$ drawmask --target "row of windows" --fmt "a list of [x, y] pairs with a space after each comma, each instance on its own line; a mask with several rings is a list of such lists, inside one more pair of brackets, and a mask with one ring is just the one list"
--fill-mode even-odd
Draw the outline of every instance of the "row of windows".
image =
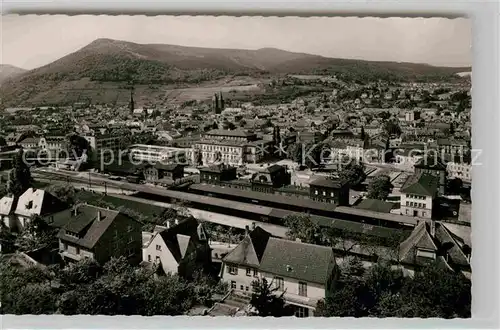
[[417, 199], [421, 200], [425, 200], [426, 198], [426, 196], [415, 195], [411, 194], [406, 194], [406, 198]]
[[235, 153], [240, 153], [241, 155], [242, 149], [241, 147], [232, 147], [213, 145], [202, 145], [202, 150], [205, 151], [217, 151]]
[[[307, 297], [307, 283], [303, 282], [298, 282], [298, 294], [301, 296]], [[278, 291], [284, 291], [284, 279], [281, 277], [274, 277], [275, 287]]]
[[405, 213], [406, 215], [421, 216], [425, 218], [427, 215], [428, 214], [424, 211], [423, 211], [419, 214], [420, 213], [416, 210], [413, 210], [413, 214], [411, 214], [409, 209], [406, 209]]
[[[244, 290], [248, 292], [249, 290], [249, 286], [246, 286], [240, 285], [240, 290], [242, 291]], [[236, 289], [237, 285], [236, 286], [236, 281], [231, 281], [231, 289]], [[253, 292], [253, 287], [252, 290]]]
[[[224, 160], [228, 160], [237, 161], [241, 160], [241, 156], [240, 155], [236, 155], [222, 154], [221, 157]], [[214, 153], [209, 153], [203, 152], [203, 156], [206, 160], [206, 158], [210, 158], [214, 159], [216, 158]]]
[[223, 140], [244, 141], [247, 141], [247, 138], [237, 137], [233, 136], [229, 136], [211, 135], [206, 135], [204, 136], [208, 139]]
[[[322, 191], [322, 195], [325, 196], [327, 195], [327, 192], [326, 191]], [[330, 197], [334, 197], [334, 192], [330, 192]], [[315, 195], [319, 195], [319, 191], [317, 190], [315, 190]]]
[[425, 203], [409, 202], [407, 200], [406, 205], [406, 206], [410, 207], [427, 208], [427, 205]]
[[[155, 259], [155, 263], [158, 264], [160, 263], [160, 256], [156, 256]], [[150, 255], [148, 255], [148, 262], [152, 262], [152, 256]]]

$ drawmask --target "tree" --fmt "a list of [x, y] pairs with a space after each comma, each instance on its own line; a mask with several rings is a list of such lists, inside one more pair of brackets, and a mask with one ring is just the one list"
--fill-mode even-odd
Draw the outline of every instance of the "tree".
[[285, 307], [284, 292], [279, 295], [274, 293], [280, 289], [278, 287], [272, 288], [273, 282], [268, 283], [266, 279], [262, 278], [261, 280], [257, 280], [252, 283], [254, 291], [251, 298], [250, 303], [257, 311], [259, 316], [265, 317], [269, 316], [276, 317], [289, 316], [293, 314], [290, 308]]
[[53, 247], [57, 246], [57, 230], [49, 226], [45, 220], [41, 216], [37, 215], [33, 215], [26, 223], [24, 231], [19, 235], [17, 236], [16, 243], [21, 251], [29, 251], [38, 249], [46, 247]]
[[364, 171], [365, 169], [363, 164], [360, 164], [350, 163], [347, 165], [340, 171], [339, 176], [341, 180], [346, 182], [352, 187], [354, 187], [360, 184], [366, 179], [366, 175]]
[[391, 120], [392, 121], [386, 121], [384, 124], [383, 128], [386, 133], [390, 136], [393, 135], [400, 136], [402, 132], [401, 129], [397, 123]]
[[347, 274], [328, 291], [324, 300], [317, 305], [315, 316], [347, 316], [360, 317], [364, 316], [379, 317], [437, 317], [441, 318], [464, 317], [470, 317], [471, 297], [471, 289], [470, 282], [462, 274], [451, 271], [445, 266], [434, 263], [415, 273], [415, 277], [404, 277], [402, 271], [398, 269], [392, 269], [390, 264], [383, 262], [379, 262], [367, 270], [363, 276], [353, 277]]
[[368, 187], [368, 192], [367, 197], [373, 199], [385, 201], [387, 198], [393, 187], [389, 177], [385, 175], [379, 175], [373, 179], [370, 183]]
[[8, 188], [8, 192], [17, 198], [23, 193], [30, 187], [31, 187], [32, 181], [31, 173], [27, 163], [25, 162], [23, 149], [20, 149], [18, 153], [14, 156], [13, 161], [13, 168], [9, 173]]
[[322, 238], [323, 242], [333, 247], [338, 250], [341, 250], [343, 256], [347, 256], [355, 247], [362, 245], [363, 241], [363, 236], [356, 237], [350, 232], [346, 230], [331, 227], [323, 229], [322, 234]]
[[449, 131], [449, 135], [453, 136], [455, 133], [454, 124], [452, 123], [450, 123]]
[[223, 127], [223, 129], [232, 130], [236, 129], [236, 125], [233, 123], [228, 121], [224, 121], [222, 125]]
[[360, 137], [362, 141], [365, 141], [366, 137], [365, 131], [363, 126], [361, 129]]
[[91, 152], [91, 147], [89, 141], [83, 137], [75, 133], [72, 133], [66, 136], [67, 141], [68, 154], [69, 152], [70, 157], [79, 158], [84, 154], [84, 151], [87, 155], [87, 157], [89, 157]]
[[286, 234], [288, 239], [294, 240], [299, 239], [305, 243], [316, 244], [320, 244], [323, 240], [321, 227], [317, 224], [311, 220], [310, 216], [303, 214], [297, 215], [289, 215], [284, 218], [284, 223], [288, 230]]
[[453, 178], [447, 182], [447, 192], [450, 194], [455, 194], [459, 195], [462, 191], [463, 185], [463, 181], [459, 178]]
[[391, 116], [389, 112], [387, 111], [383, 111], [379, 113], [378, 116], [380, 118], [383, 120], [388, 120], [390, 117]]
[[71, 185], [67, 184], [57, 184], [55, 185], [50, 186], [45, 190], [49, 193], [64, 203], [70, 206], [74, 204], [75, 202], [76, 196], [76, 192], [75, 188]]
[[296, 144], [291, 144], [288, 146], [286, 151], [288, 159], [290, 159], [295, 162], [301, 164], [302, 160], [302, 145], [298, 143], [294, 143]]
[[2, 302], [0, 306], [0, 313], [5, 314], [51, 314], [55, 312], [56, 301], [58, 297], [57, 294], [53, 293], [50, 287], [51, 274], [37, 267], [33, 267], [23, 268], [6, 258], [0, 259], [0, 274], [3, 274], [0, 278], [0, 295]]

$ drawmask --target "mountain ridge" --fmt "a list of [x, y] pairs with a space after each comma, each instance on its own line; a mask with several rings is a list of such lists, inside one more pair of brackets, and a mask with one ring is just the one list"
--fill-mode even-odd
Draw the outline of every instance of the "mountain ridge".
[[0, 85], [4, 82], [8, 80], [18, 76], [28, 71], [22, 68], [17, 67], [9, 64], [0, 64]]
[[333, 74], [352, 77], [353, 79], [368, 80], [384, 79], [389, 80], [449, 79], [457, 73], [470, 70], [463, 67], [456, 68], [431, 66], [427, 64], [401, 63], [331, 58], [312, 54], [292, 52], [270, 47], [266, 47], [254, 50], [244, 49], [194, 47], [164, 44], [143, 44], [106, 38], [99, 38], [85, 46], [46, 65], [22, 73], [9, 79], [0, 87], [0, 95], [4, 104], [12, 105], [17, 103], [26, 104], [39, 102], [47, 95], [48, 99], [52, 90], [62, 90], [81, 89], [80, 81], [89, 79], [91, 87], [99, 83], [108, 82], [119, 84], [159, 85], [198, 84], [203, 82], [216, 80], [229, 75], [248, 75], [253, 76], [289, 74]]

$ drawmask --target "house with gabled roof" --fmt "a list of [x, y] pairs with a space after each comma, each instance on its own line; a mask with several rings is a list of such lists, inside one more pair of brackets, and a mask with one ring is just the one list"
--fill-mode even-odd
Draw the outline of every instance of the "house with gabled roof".
[[434, 175], [426, 173], [410, 175], [400, 189], [401, 195], [400, 202], [401, 200], [401, 214], [411, 216], [426, 218], [431, 218], [433, 214], [433, 206], [438, 195], [439, 183], [439, 178]]
[[15, 208], [14, 197], [12, 196], [5, 196], [0, 199], [0, 220], [2, 221], [2, 225], [8, 228], [12, 228], [14, 225], [15, 221], [14, 212]]
[[414, 170], [415, 174], [419, 174], [424, 173], [431, 174], [438, 177], [438, 190], [440, 194], [444, 194], [446, 182], [447, 172], [447, 166], [440, 157], [435, 154], [433, 155], [430, 151], [428, 154], [423, 156], [420, 160], [417, 161], [414, 166]]
[[142, 264], [145, 266], [155, 266], [161, 268], [164, 273], [178, 274], [184, 277], [188, 277], [196, 271], [205, 267], [211, 262], [211, 254], [208, 242], [209, 237], [203, 225], [193, 218], [189, 218], [181, 222], [167, 223], [166, 227], [156, 227], [152, 236], [148, 242], [144, 244], [142, 252], [143, 258]]
[[252, 231], [247, 233], [245, 237], [238, 246], [223, 258], [223, 266], [221, 272], [222, 281], [229, 283], [232, 290], [250, 295], [252, 291], [254, 281], [264, 278], [276, 289], [277, 295], [282, 293], [287, 304], [293, 306], [296, 312], [296, 316], [302, 317], [312, 315], [318, 301], [325, 298], [325, 293], [333, 282], [336, 274], [336, 263], [332, 248], [277, 238], [261, 228], [257, 227]]
[[463, 239], [456, 235], [446, 227], [445, 223], [429, 220], [431, 221], [422, 221], [417, 225], [408, 238], [400, 244], [399, 253], [399, 264], [403, 266], [404, 271], [410, 275], [421, 268], [433, 263], [438, 262], [451, 270], [463, 273], [466, 277], [470, 278], [471, 272], [470, 262], [471, 248]]
[[70, 262], [78, 261], [86, 258], [90, 258], [95, 260], [99, 263], [103, 264], [113, 257], [126, 257], [131, 264], [139, 264], [141, 260], [142, 238], [141, 230], [142, 224], [138, 221], [118, 211], [103, 208], [86, 204], [79, 204], [70, 209], [65, 210], [48, 217], [48, 223], [61, 228], [58, 234], [59, 242], [59, 252], [63, 259]]
[[230, 252], [222, 259], [223, 265], [221, 271], [221, 277], [225, 282], [229, 283], [231, 289], [247, 292], [251, 292], [252, 288], [252, 283], [259, 278], [259, 269], [263, 254], [271, 234], [260, 227], [256, 227], [255, 229], [247, 233], [242, 241]]
[[47, 192], [41, 189], [29, 188], [18, 198], [15, 208], [13, 219], [9, 227], [14, 230], [24, 230], [31, 218], [33, 216], [37, 215], [43, 217], [57, 212], [66, 209], [67, 205], [62, 202], [54, 196]]

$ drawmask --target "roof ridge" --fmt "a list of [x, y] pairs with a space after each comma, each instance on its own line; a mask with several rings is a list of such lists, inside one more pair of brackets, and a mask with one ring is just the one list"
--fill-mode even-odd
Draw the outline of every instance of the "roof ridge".
[[333, 248], [331, 247], [309, 243], [301, 242], [303, 241], [292, 240], [284, 238], [275, 237], [270, 235], [269, 240], [272, 239], [282, 241], [292, 242], [292, 243], [304, 245], [317, 247], [320, 248], [327, 250], [332, 250], [333, 252]]

